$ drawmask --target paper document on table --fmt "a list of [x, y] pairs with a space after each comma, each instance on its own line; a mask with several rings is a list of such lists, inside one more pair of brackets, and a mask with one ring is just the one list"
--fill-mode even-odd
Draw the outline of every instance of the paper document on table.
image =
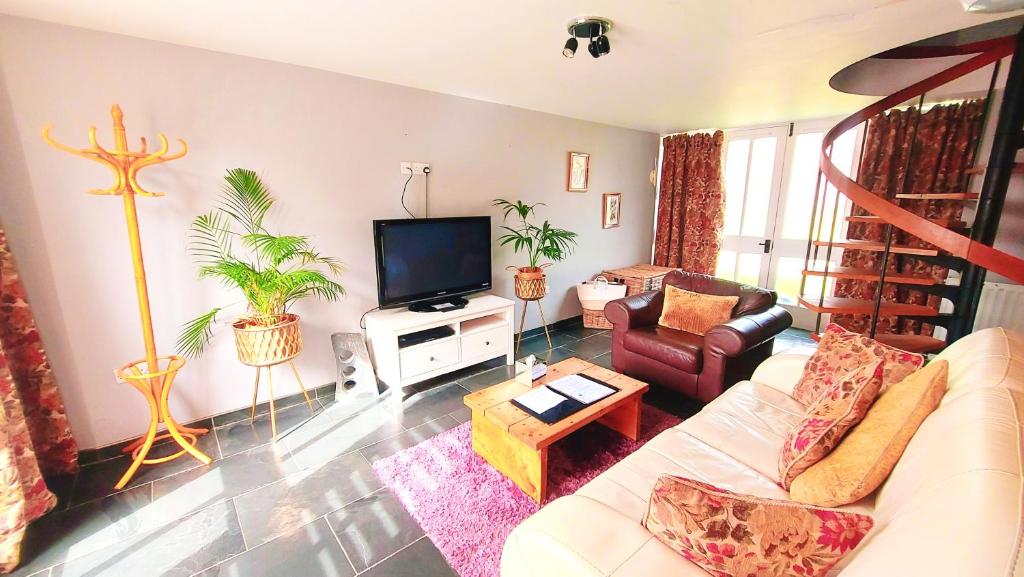
[[543, 413], [566, 401], [565, 397], [556, 393], [544, 386], [540, 386], [514, 398], [514, 400], [521, 405], [538, 414]]
[[587, 405], [591, 404], [615, 393], [615, 389], [607, 385], [602, 384], [577, 374], [571, 374], [548, 383], [547, 386], [554, 390], [580, 402]]

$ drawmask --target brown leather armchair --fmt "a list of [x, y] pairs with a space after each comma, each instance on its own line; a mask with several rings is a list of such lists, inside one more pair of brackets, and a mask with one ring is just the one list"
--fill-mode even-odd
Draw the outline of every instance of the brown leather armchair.
[[791, 326], [792, 318], [788, 311], [776, 304], [777, 294], [772, 291], [696, 273], [673, 271], [665, 277], [664, 284], [699, 293], [739, 297], [730, 321], [712, 328], [702, 336], [657, 325], [663, 308], [664, 290], [647, 292], [608, 302], [605, 308], [606, 318], [613, 324], [612, 341], [612, 365], [615, 370], [652, 384], [678, 391], [704, 402], [711, 401], [736, 382], [748, 379], [759, 364], [771, 355], [775, 336]]

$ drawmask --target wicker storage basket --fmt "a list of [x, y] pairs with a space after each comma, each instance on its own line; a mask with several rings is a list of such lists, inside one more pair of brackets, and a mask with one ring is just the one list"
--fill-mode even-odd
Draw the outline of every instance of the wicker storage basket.
[[670, 272], [678, 269], [645, 264], [639, 264], [633, 266], [605, 271], [601, 274], [608, 278], [609, 282], [624, 283], [627, 287], [627, 296], [649, 291], [660, 290], [665, 276]]
[[583, 309], [583, 324], [585, 328], [602, 329], [610, 329], [614, 327], [606, 318], [603, 310], [597, 310]]
[[240, 319], [233, 324], [238, 359], [245, 365], [260, 367], [275, 365], [293, 359], [302, 351], [302, 340], [298, 315], [289, 313], [281, 316], [280, 322], [271, 326], [258, 325], [251, 319]]

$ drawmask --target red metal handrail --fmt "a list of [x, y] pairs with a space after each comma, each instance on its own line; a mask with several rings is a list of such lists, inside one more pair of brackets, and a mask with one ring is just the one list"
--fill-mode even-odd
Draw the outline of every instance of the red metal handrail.
[[1024, 259], [1009, 254], [978, 242], [904, 209], [883, 197], [876, 195], [845, 175], [829, 158], [828, 148], [846, 131], [891, 108], [1008, 56], [1014, 52], [1014, 37], [1007, 37], [989, 43], [986, 51], [884, 98], [844, 119], [826, 133], [823, 141], [819, 167], [827, 181], [854, 203], [888, 223], [958, 257], [1020, 283], [1024, 283]]

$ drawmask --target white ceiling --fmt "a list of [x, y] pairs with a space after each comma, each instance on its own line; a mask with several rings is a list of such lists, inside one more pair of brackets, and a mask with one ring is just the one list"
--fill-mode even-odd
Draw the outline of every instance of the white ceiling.
[[[739, 126], [849, 113], [870, 100], [835, 92], [827, 85], [830, 76], [847, 64], [886, 49], [942, 33], [1021, 13], [989, 15], [963, 13], [959, 0], [439, 0], [142, 0], [0, 0], [0, 12], [82, 27], [295, 64], [567, 116], [664, 133], [698, 128]], [[573, 61], [561, 56], [567, 20], [590, 13], [613, 19], [612, 54], [594, 61], [583, 44]]]

